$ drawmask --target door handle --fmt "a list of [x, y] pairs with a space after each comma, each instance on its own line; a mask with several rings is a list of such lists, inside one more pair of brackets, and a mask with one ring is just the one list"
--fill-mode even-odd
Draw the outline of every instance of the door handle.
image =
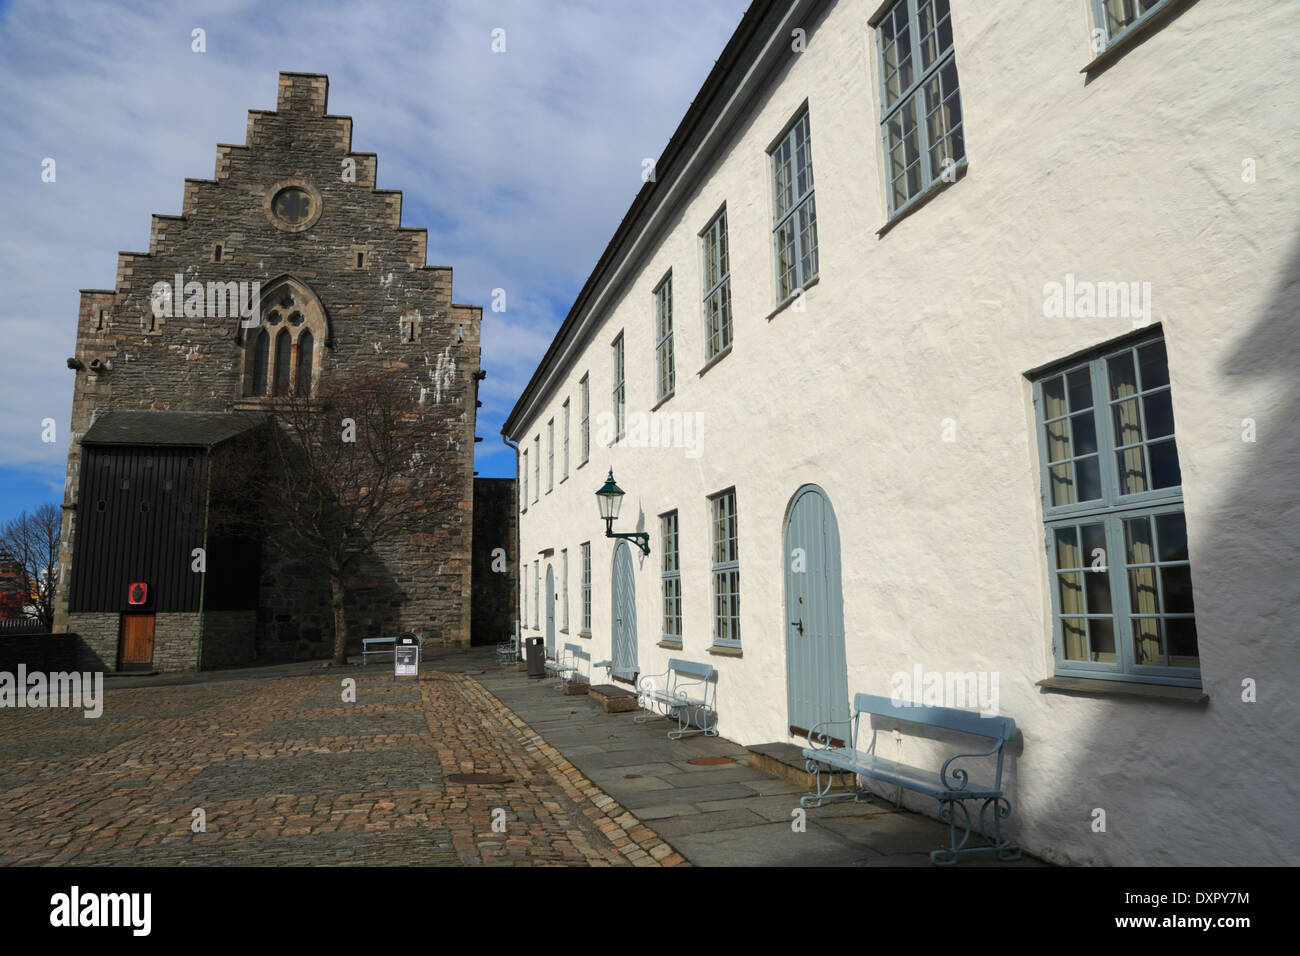
[[803, 629], [802, 620], [789, 622], [794, 626], [798, 628], [800, 634], [803, 635]]

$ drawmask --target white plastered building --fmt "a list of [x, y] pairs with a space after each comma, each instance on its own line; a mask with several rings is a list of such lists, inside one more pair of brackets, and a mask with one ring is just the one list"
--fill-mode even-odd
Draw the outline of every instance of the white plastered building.
[[[614, 660], [619, 680], [663, 671], [672, 656], [716, 666], [719, 732], [738, 743], [802, 742], [810, 722], [844, 713], [856, 692], [888, 696], [917, 683], [981, 689], [1019, 728], [1005, 776], [1013, 836], [1027, 851], [1057, 862], [1117, 864], [1293, 863], [1300, 834], [1295, 770], [1300, 460], [1300, 190], [1296, 190], [1300, 7], [1288, 0], [1220, 4], [1182, 0], [952, 0], [800, 0], [752, 5], [608, 246], [502, 431], [519, 452], [521, 633], [583, 646], [586, 661]], [[626, 494], [614, 531], [649, 533], [650, 553], [606, 536], [594, 493], [611, 471]], [[924, 736], [904, 735], [890, 756], [924, 765], [954, 750]], [[933, 802], [907, 794], [908, 805], [933, 815]]]

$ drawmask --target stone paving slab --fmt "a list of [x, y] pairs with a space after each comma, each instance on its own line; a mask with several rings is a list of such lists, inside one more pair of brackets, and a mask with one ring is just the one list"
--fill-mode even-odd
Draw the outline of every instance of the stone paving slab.
[[[629, 714], [606, 714], [594, 701], [585, 707], [577, 698], [563, 699], [512, 671], [495, 668], [484, 655], [475, 659], [473, 652], [443, 666], [462, 668], [549, 741], [612, 797], [630, 809], [692, 864], [709, 866], [892, 865], [932, 866], [927, 854], [945, 841], [948, 828], [937, 820], [896, 808], [884, 800], [832, 802], [800, 813], [799, 798], [808, 792], [796, 784], [747, 765], [748, 750], [728, 740], [693, 736], [675, 742], [664, 735], [676, 723], [663, 720], [636, 723]], [[729, 757], [735, 764], [701, 765], [686, 762], [697, 757]], [[968, 858], [976, 865], [992, 859], [991, 855]], [[1021, 862], [998, 865], [1042, 865], [1026, 857]]]

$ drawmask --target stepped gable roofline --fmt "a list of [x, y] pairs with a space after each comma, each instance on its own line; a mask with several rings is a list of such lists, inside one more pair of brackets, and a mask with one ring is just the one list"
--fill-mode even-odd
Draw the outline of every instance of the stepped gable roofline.
[[247, 413], [214, 412], [110, 410], [97, 417], [80, 441], [83, 445], [166, 446], [211, 448], [263, 424], [266, 416]]

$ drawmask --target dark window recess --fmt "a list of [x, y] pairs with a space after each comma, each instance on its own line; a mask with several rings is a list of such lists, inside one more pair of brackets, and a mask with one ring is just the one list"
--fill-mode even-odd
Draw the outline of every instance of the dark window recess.
[[364, 253], [359, 251], [356, 255], [356, 267], [359, 269], [364, 267]]
[[217, 244], [214, 249], [213, 261], [218, 263], [222, 261], [223, 251], [223, 245]]

